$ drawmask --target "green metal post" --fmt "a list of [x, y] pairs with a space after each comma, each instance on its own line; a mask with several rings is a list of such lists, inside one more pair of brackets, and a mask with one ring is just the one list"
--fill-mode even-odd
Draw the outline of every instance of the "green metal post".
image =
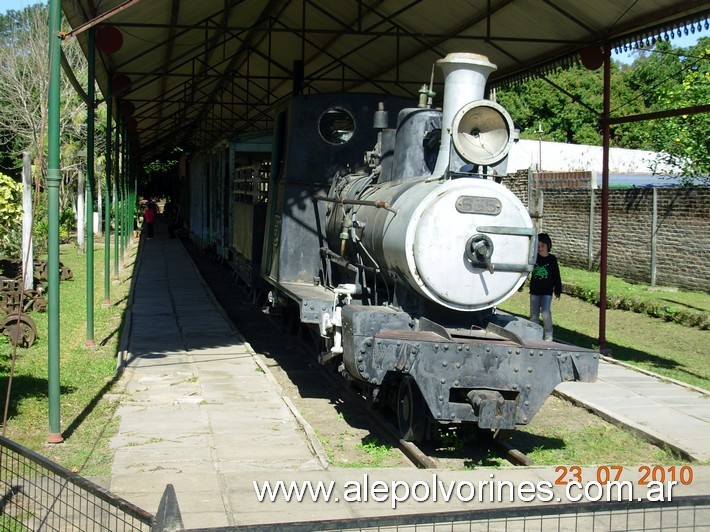
[[134, 184], [135, 174], [134, 161], [131, 154], [130, 141], [129, 141], [126, 154], [127, 158], [127, 168], [128, 206], [127, 212], [129, 217], [130, 230], [127, 241], [129, 247], [133, 239], [133, 235], [136, 228], [135, 211], [135, 188]]
[[59, 287], [59, 189], [61, 180], [60, 159], [60, 71], [61, 45], [59, 36], [61, 12], [61, 0], [50, 0], [49, 33], [50, 78], [48, 104], [48, 169], [47, 180], [48, 224], [48, 379], [49, 419], [49, 433], [46, 439], [47, 443], [59, 443], [63, 441], [60, 428], [60, 351], [59, 318], [60, 312]]
[[133, 229], [129, 215], [130, 209], [130, 185], [128, 180], [129, 168], [128, 170], [129, 161], [124, 150], [125, 171], [124, 169], [124, 193], [125, 207], [124, 211], [125, 215], [126, 229], [124, 236], [123, 259], [125, 264], [128, 245], [132, 229]]
[[89, 102], [87, 106], [87, 165], [86, 188], [86, 272], [87, 277], [86, 284], [86, 346], [95, 347], [94, 334], [94, 227], [93, 223], [94, 201], [94, 169], [95, 165], [94, 156], [95, 109], [94, 105], [95, 95], [94, 80], [95, 58], [95, 31], [93, 27], [88, 30], [88, 79], [87, 94]]
[[124, 215], [124, 225], [125, 229], [122, 241], [122, 259], [124, 266], [126, 259], [126, 252], [130, 235], [133, 228], [129, 214], [131, 207], [129, 200], [129, 183], [128, 178], [129, 168], [127, 153], [127, 148], [128, 144], [127, 139], [127, 131], [124, 124], [122, 129], [123, 133], [122, 138], [122, 159], [123, 163], [122, 168], [122, 175], [123, 193], [124, 207], [123, 211]]
[[128, 185], [127, 181], [128, 167], [128, 160], [126, 156], [126, 150], [127, 140], [125, 127], [122, 127], [122, 143], [121, 147], [122, 153], [122, 189], [124, 229], [121, 242], [122, 246], [121, 252], [122, 264], [125, 268], [127, 243], [128, 236], [132, 228], [129, 223], [128, 212], [129, 203], [128, 198]]
[[[126, 233], [130, 230], [127, 222], [126, 207], [127, 207], [126, 184], [126, 171], [127, 161], [125, 155], [125, 146], [126, 142], [125, 129], [122, 123], [121, 128], [122, 133], [121, 138], [121, 158], [120, 181], [121, 211], [121, 216], [122, 220], [121, 227], [122, 228], [120, 245], [121, 261], [123, 267], [125, 264]], [[119, 123], [123, 122], [123, 119], [119, 119]]]
[[133, 227], [135, 228], [136, 221], [135, 214], [135, 209], [138, 202], [138, 173], [135, 168], [136, 160], [132, 156], [132, 160], [134, 171], [134, 176], [132, 196], [131, 206], [131, 217], [133, 221]]
[[106, 98], [107, 112], [106, 137], [105, 184], [105, 199], [104, 232], [104, 299], [103, 306], [106, 307], [110, 305], [110, 287], [111, 281], [110, 277], [111, 243], [110, 233], [111, 227], [111, 222], [110, 218], [111, 212], [111, 207], [110, 182], [112, 174], [112, 130], [111, 123], [112, 103], [110, 81]]
[[[119, 151], [120, 154], [118, 176], [119, 212], [120, 221], [119, 223], [120, 229], [118, 246], [121, 267], [123, 267], [124, 260], [123, 253], [123, 243], [126, 229], [125, 214], [125, 200], [124, 177], [124, 173], [125, 159], [123, 151], [123, 144], [125, 140], [121, 135]], [[117, 120], [120, 125], [120, 118]]]
[[114, 139], [114, 150], [115, 158], [113, 186], [113, 196], [114, 218], [115, 231], [114, 240], [114, 273], [113, 277], [116, 282], [119, 278], [119, 266], [118, 262], [119, 258], [119, 243], [121, 228], [121, 218], [119, 208], [118, 183], [120, 179], [119, 167], [120, 163], [119, 140], [119, 134], [118, 119], [116, 123]]
[[128, 141], [127, 143], [126, 152], [126, 188], [127, 192], [126, 196], [127, 200], [126, 205], [126, 212], [128, 228], [126, 236], [126, 251], [127, 251], [131, 241], [134, 228], [135, 228], [134, 215], [135, 208], [133, 201], [133, 191], [132, 182], [130, 178], [132, 171], [131, 167], [132, 163], [129, 153]]

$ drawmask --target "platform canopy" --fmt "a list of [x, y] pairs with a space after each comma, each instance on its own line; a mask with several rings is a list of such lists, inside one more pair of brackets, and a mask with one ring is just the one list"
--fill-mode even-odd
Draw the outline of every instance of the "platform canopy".
[[[500, 85], [578, 59], [583, 49], [594, 57], [604, 42], [616, 48], [670, 38], [707, 26], [710, 9], [709, 1], [681, 0], [127, 0], [62, 0], [62, 7], [73, 30], [68, 38], [78, 38], [86, 51], [89, 26], [95, 29], [98, 46], [96, 76], [101, 92], [119, 97], [115, 112], [122, 113], [145, 160], [176, 144], [190, 151], [205, 150], [234, 135], [271, 127], [274, 106], [294, 92], [313, 93], [349, 91], [416, 96], [423, 83], [429, 83], [435, 61], [454, 51], [484, 54], [499, 67], [489, 80]], [[441, 91], [442, 73], [435, 71], [435, 90]]]

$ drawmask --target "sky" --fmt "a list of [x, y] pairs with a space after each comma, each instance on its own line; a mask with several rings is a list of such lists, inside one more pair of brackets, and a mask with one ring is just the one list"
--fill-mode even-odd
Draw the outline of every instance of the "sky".
[[[0, 14], [4, 13], [9, 10], [20, 10], [30, 5], [41, 2], [46, 4], [46, 0], [0, 0]], [[675, 47], [685, 47], [694, 45], [700, 36], [710, 36], [710, 31], [703, 28], [702, 31], [694, 34], [684, 35], [680, 38], [674, 38], [670, 43]], [[613, 53], [612, 58], [626, 64], [632, 63], [635, 57], [635, 52], [627, 52], [619, 54]]]
[[37, 0], [0, 0], [0, 13], [4, 14], [7, 10], [21, 10], [30, 5], [37, 3], [46, 3], [45, 1]]

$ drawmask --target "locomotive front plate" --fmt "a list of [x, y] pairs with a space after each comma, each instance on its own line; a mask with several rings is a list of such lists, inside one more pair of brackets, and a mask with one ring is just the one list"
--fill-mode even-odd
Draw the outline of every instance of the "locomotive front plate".
[[460, 196], [457, 200], [455, 205], [457, 212], [471, 214], [479, 214], [496, 216], [501, 213], [502, 206], [500, 200], [497, 198], [491, 197], [469, 196]]

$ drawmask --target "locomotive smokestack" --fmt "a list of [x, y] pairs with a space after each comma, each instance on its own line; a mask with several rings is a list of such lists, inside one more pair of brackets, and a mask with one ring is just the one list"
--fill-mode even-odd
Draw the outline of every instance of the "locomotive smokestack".
[[445, 82], [443, 108], [441, 144], [433, 176], [442, 176], [449, 167], [451, 146], [451, 130], [454, 117], [463, 106], [471, 102], [483, 99], [487, 78], [497, 67], [489, 61], [487, 57], [482, 55], [469, 53], [452, 53], [437, 61], [437, 65], [443, 69]]

